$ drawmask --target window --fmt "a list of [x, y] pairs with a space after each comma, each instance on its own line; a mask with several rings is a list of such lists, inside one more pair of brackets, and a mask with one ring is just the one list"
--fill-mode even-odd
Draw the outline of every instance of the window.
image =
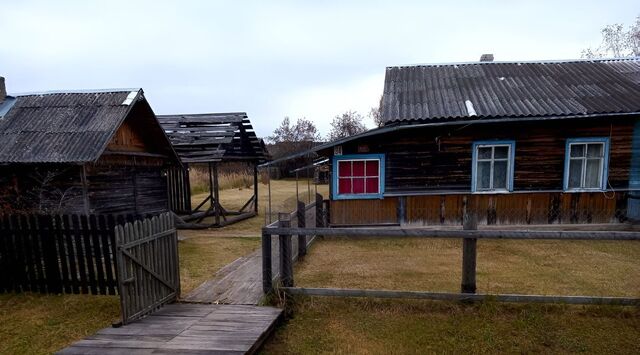
[[334, 199], [340, 199], [381, 198], [383, 193], [384, 185], [384, 156], [379, 154], [360, 154], [362, 155], [339, 156], [334, 156], [333, 167], [333, 195]]
[[489, 141], [487, 142], [475, 142], [473, 145], [472, 187], [472, 192], [499, 191], [511, 191], [513, 187], [513, 173], [515, 141]]
[[591, 189], [604, 190], [606, 186], [609, 144], [608, 138], [582, 138], [567, 140], [565, 163], [565, 169], [564, 190], [587, 190]]

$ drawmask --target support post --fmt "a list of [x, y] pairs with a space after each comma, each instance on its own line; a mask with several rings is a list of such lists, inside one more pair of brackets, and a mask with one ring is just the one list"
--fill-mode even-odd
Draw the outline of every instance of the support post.
[[[306, 228], [306, 207], [303, 201], [297, 200], [297, 224], [298, 228]], [[301, 258], [305, 256], [307, 251], [307, 240], [306, 235], [300, 234], [298, 236], [298, 258]]]
[[[292, 247], [291, 235], [287, 234], [279, 235], [279, 254], [280, 258], [279, 262], [280, 268], [281, 280], [284, 287], [293, 287], [293, 276]], [[291, 228], [290, 214], [286, 213], [280, 213], [278, 218], [279, 220], [279, 228]]]
[[273, 284], [272, 261], [272, 251], [271, 236], [264, 228], [262, 231], [262, 257], [263, 291], [266, 295], [273, 291]]
[[272, 208], [271, 189], [271, 166], [268, 167], [268, 213], [269, 217], [268, 224], [271, 224], [272, 222]]
[[213, 195], [214, 187], [213, 177], [212, 168], [212, 163], [210, 162], [208, 163], [209, 183], [210, 186], [209, 191], [209, 199], [210, 205], [209, 210], [212, 210], [214, 207]]
[[[321, 195], [316, 192], [315, 197], [315, 225], [317, 228], [321, 228], [325, 227], [324, 221], [323, 204], [323, 199], [322, 195]], [[318, 237], [323, 237], [321, 236], [315, 236]]]
[[257, 215], [259, 210], [258, 207], [258, 164], [256, 161], [254, 164], [254, 173], [253, 171], [254, 179], [254, 211]]
[[219, 194], [218, 171], [217, 163], [213, 163], [213, 185], [214, 189], [213, 191], [214, 195], [213, 198], [212, 205], [215, 209], [215, 222], [218, 226], [220, 223], [220, 212]]
[[307, 180], [308, 198], [308, 203], [311, 203], [311, 193], [310, 182], [311, 176], [310, 178], [309, 168], [306, 169], [307, 173]]
[[295, 174], [296, 182], [296, 201], [299, 200], [299, 173], [297, 170]]
[[[476, 275], [477, 239], [475, 238], [463, 238], [462, 253], [462, 272], [461, 293], [476, 293]], [[477, 230], [477, 216], [474, 204], [467, 201], [464, 209], [463, 220], [463, 230]]]
[[186, 163], [184, 163], [184, 170], [182, 171], [183, 175], [183, 179], [186, 185], [186, 189], [184, 192], [183, 198], [185, 199], [185, 212], [189, 215], [192, 211], [191, 196], [191, 189], [190, 178], [189, 165]]

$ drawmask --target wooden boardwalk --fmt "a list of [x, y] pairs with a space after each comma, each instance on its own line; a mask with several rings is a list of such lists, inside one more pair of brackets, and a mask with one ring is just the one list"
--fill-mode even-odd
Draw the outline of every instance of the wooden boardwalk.
[[273, 329], [277, 321], [282, 315], [282, 310], [277, 308], [239, 305], [171, 304], [143, 319], [118, 328], [105, 328], [95, 334], [77, 342], [57, 353], [60, 354], [223, 354], [251, 354], [256, 352]]
[[237, 304], [254, 305], [258, 304], [264, 295], [262, 288], [262, 259], [260, 250], [256, 250], [255, 252], [240, 258], [220, 269], [216, 274], [214, 278], [205, 282], [184, 297], [181, 301], [193, 303]]

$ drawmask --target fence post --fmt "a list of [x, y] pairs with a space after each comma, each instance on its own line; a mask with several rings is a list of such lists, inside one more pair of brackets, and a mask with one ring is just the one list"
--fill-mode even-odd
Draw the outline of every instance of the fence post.
[[[279, 262], [282, 284], [286, 287], [293, 287], [293, 279], [292, 250], [291, 234], [281, 234], [279, 237], [279, 252], [280, 258]], [[290, 215], [287, 213], [279, 213], [279, 228], [290, 228], [291, 226]]]
[[[476, 276], [477, 238], [463, 238], [463, 243], [462, 247], [463, 251], [462, 260], [462, 272], [461, 293], [476, 293]], [[474, 204], [467, 201], [463, 213], [463, 230], [477, 230], [477, 216]]]
[[267, 228], [262, 228], [262, 259], [263, 281], [263, 291], [266, 295], [273, 291], [272, 261], [272, 253], [271, 234], [268, 234]]
[[[306, 207], [304, 202], [297, 200], [297, 226], [300, 228], [306, 228]], [[305, 256], [307, 252], [307, 242], [306, 235], [302, 234], [298, 234], [298, 258]]]
[[[316, 227], [320, 228], [325, 227], [324, 222], [323, 198], [324, 197], [320, 194], [316, 192], [315, 197], [315, 227]], [[321, 237], [323, 236], [316, 235], [316, 237]]]

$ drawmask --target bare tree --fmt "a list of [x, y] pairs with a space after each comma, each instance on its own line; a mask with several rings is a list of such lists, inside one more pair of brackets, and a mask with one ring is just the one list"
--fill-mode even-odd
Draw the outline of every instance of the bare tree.
[[285, 117], [278, 128], [276, 128], [271, 136], [267, 137], [268, 142], [275, 144], [282, 143], [312, 142], [316, 142], [320, 140], [320, 135], [314, 123], [306, 118], [298, 118], [295, 124], [291, 124], [289, 117]]
[[376, 127], [381, 127], [385, 124], [384, 123], [382, 116], [382, 96], [381, 96], [377, 107], [372, 107], [369, 112], [368, 117], [372, 120]]
[[607, 25], [601, 30], [602, 40], [600, 46], [593, 48], [587, 48], [581, 51], [582, 58], [600, 58], [609, 56], [614, 57], [640, 56], [640, 16], [638, 16], [633, 24], [626, 30], [622, 24]]
[[331, 123], [331, 130], [328, 137], [329, 140], [334, 140], [347, 137], [366, 131], [366, 127], [363, 123], [363, 116], [355, 111], [348, 111], [340, 115], [336, 116]]

